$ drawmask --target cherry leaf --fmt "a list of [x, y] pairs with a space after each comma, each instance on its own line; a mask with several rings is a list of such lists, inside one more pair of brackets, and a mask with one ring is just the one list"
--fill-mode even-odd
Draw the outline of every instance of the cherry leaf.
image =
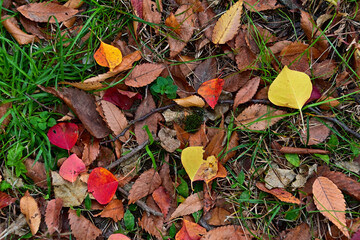
[[70, 182], [75, 182], [78, 175], [86, 170], [86, 167], [83, 161], [79, 158], [78, 158], [76, 154], [72, 154], [71, 156], [64, 161], [60, 168], [59, 173], [61, 177]]
[[73, 123], [61, 122], [50, 128], [47, 134], [49, 140], [52, 144], [56, 146], [64, 149], [69, 150], [74, 146], [78, 138], [79, 134], [77, 125]]
[[114, 175], [111, 172], [104, 168], [100, 167], [93, 169], [89, 176], [88, 183], [88, 191], [92, 193], [95, 199], [101, 204], [105, 204], [109, 203], [112, 199], [117, 189], [118, 185], [118, 181]]
[[217, 103], [219, 97], [222, 91], [222, 90], [224, 83], [224, 79], [216, 78], [217, 79], [212, 79], [205, 82], [201, 84], [197, 91], [199, 95], [201, 95], [210, 106], [210, 107], [214, 109], [214, 108]]

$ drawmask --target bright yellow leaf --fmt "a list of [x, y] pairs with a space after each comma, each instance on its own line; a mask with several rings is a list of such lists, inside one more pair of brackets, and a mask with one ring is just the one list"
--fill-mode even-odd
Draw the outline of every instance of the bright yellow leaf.
[[203, 147], [199, 146], [201, 147], [188, 147], [184, 149], [183, 150], [181, 156], [181, 160], [185, 170], [187, 173], [191, 181], [193, 181], [194, 177], [195, 177], [196, 173], [204, 161], [203, 158], [203, 154], [204, 152]]
[[237, 33], [240, 26], [240, 21], [242, 12], [243, 4], [243, 0], [240, 0], [234, 4], [231, 8], [222, 15], [215, 25], [213, 30], [212, 41], [215, 44], [223, 44], [232, 39]]
[[309, 98], [310, 98], [312, 90], [312, 84], [309, 76], [302, 72], [291, 70], [286, 66], [284, 68], [270, 86], [269, 88], [268, 95], [269, 100], [275, 105], [285, 107], [297, 109], [301, 109]]
[[109, 67], [111, 72], [112, 70], [122, 62], [122, 55], [121, 51], [117, 48], [111, 45], [105, 43], [101, 41], [101, 44], [98, 50], [94, 53], [94, 58], [98, 64], [105, 67]]

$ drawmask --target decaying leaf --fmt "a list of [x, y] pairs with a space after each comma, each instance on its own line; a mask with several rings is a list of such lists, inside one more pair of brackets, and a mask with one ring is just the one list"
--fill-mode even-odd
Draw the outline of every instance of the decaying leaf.
[[113, 199], [103, 210], [103, 211], [98, 214], [94, 215], [96, 218], [96, 216], [100, 216], [104, 218], [111, 218], [116, 222], [120, 221], [124, 216], [124, 209], [122, 201], [117, 199]]
[[178, 217], [187, 215], [193, 213], [202, 209], [203, 207], [203, 192], [197, 192], [199, 193], [195, 193], [186, 198], [184, 202], [182, 202], [172, 214], [170, 219], [173, 219]]
[[133, 203], [142, 198], [154, 192], [161, 184], [161, 179], [158, 173], [152, 168], [151, 168], [140, 175], [138, 179], [137, 179], [129, 192], [129, 197], [128, 195], [129, 203], [129, 204]]
[[205, 106], [205, 102], [199, 97], [195, 95], [190, 95], [192, 96], [184, 97], [186, 98], [174, 99], [174, 100], [177, 104], [183, 107], [199, 107], [201, 108]]
[[227, 225], [229, 226], [220, 227], [213, 229], [206, 233], [202, 238], [204, 240], [211, 240], [228, 239], [232, 239], [243, 240], [252, 239], [251, 235], [250, 234], [246, 229], [241, 226], [237, 225]]
[[181, 143], [178, 139], [174, 138], [176, 137], [176, 131], [168, 128], [162, 128], [159, 130], [158, 137], [159, 137], [161, 146], [168, 152], [173, 152], [177, 149], [180, 148]]
[[224, 84], [224, 80], [219, 78], [215, 78], [202, 83], [198, 89], [197, 91], [199, 95], [201, 95], [210, 106], [213, 110], [214, 109], [216, 105], [220, 95], [222, 91], [222, 88]]
[[116, 191], [118, 186], [118, 181], [117, 179], [111, 172], [104, 168], [100, 167], [93, 169], [89, 176], [87, 184], [88, 184], [88, 191], [92, 193], [95, 199], [101, 204], [106, 204], [110, 202], [115, 194]]
[[76, 211], [72, 209], [69, 209], [69, 217], [68, 215], [70, 225], [72, 232], [72, 233], [76, 238], [78, 240], [95, 240], [102, 232], [101, 230], [97, 228], [94, 224], [83, 216], [82, 215], [78, 216], [77, 215]]
[[212, 42], [215, 44], [223, 44], [232, 39], [236, 34], [240, 25], [240, 20], [242, 12], [243, 4], [243, 0], [240, 0], [234, 4], [230, 9], [223, 14], [217, 22], [214, 28], [212, 38]]
[[24, 163], [27, 170], [26, 175], [27, 176], [33, 180], [36, 186], [47, 189], [47, 179], [45, 167], [44, 163], [37, 161], [35, 162], [33, 159], [27, 158]]
[[231, 215], [231, 213], [223, 208], [217, 207], [215, 207], [215, 208], [211, 210], [211, 217], [208, 221], [207, 220], [208, 224], [215, 226], [221, 226], [230, 224], [230, 221], [226, 218]]
[[183, 223], [182, 227], [176, 235], [175, 238], [177, 240], [181, 240], [185, 239], [190, 240], [200, 240], [201, 236], [205, 234], [206, 234], [206, 229], [202, 227], [198, 224], [193, 222], [191, 222], [185, 219], [183, 219]]
[[164, 216], [165, 219], [167, 215], [170, 207], [171, 202], [171, 198], [169, 194], [166, 189], [162, 186], [161, 186], [155, 190], [152, 194], [152, 196], [155, 202], [156, 202]]
[[19, 26], [18, 27], [18, 23], [14, 17], [7, 15], [5, 15], [1, 17], [2, 22], [1, 23], [6, 29], [15, 39], [20, 45], [23, 45], [35, 42], [38, 42], [39, 40], [36, 36], [28, 34], [21, 30]]
[[280, 200], [284, 202], [299, 204], [303, 203], [299, 200], [299, 199], [295, 197], [290, 193], [285, 190], [286, 189], [280, 188], [273, 188], [270, 190], [266, 188], [264, 183], [257, 182], [256, 185], [259, 189], [263, 191], [271, 194], [276, 197]]
[[332, 181], [325, 177], [319, 177], [314, 181], [313, 188], [314, 202], [319, 211], [340, 229], [346, 237], [350, 238], [349, 233], [346, 227], [346, 221], [345, 216], [346, 206], [344, 196], [338, 188]]
[[72, 154], [71, 156], [64, 161], [60, 168], [59, 173], [64, 179], [70, 182], [75, 182], [77, 178], [78, 175], [86, 170], [86, 167], [83, 161], [79, 158], [78, 158], [76, 154]]
[[70, 8], [51, 2], [42, 2], [40, 3], [32, 3], [18, 7], [17, 9], [22, 15], [31, 20], [37, 22], [43, 22], [56, 23], [56, 21], [60, 23], [69, 19], [79, 12], [77, 10]]
[[234, 110], [236, 109], [238, 105], [245, 103], [252, 99], [256, 92], [258, 88], [260, 81], [260, 77], [255, 77], [248, 81], [237, 93], [235, 97], [234, 102], [233, 108]]
[[326, 140], [326, 139], [330, 133], [331, 129], [329, 128], [333, 125], [330, 123], [326, 123], [331, 126], [327, 126], [315, 119], [310, 119], [309, 123], [305, 127], [309, 126], [309, 127], [301, 131], [301, 139], [304, 144], [309, 145], [315, 145], [320, 143]]
[[238, 125], [245, 125], [248, 129], [253, 130], [264, 130], [270, 127], [283, 118], [281, 115], [285, 114], [286, 112], [281, 110], [277, 110], [269, 106], [262, 104], [254, 104], [247, 108], [242, 112], [240, 113], [236, 119], [238, 123]]
[[[112, 103], [104, 100], [101, 100], [101, 105], [103, 112], [105, 121], [106, 121], [109, 127], [113, 132], [116, 135], [120, 134], [127, 126], [128, 124], [127, 120], [123, 112]], [[123, 137], [122, 135], [119, 139], [124, 142], [129, 138], [129, 132], [127, 131]]]
[[143, 14], [143, 18], [145, 21], [157, 24], [160, 24], [161, 20], [161, 14], [158, 10], [156, 2], [152, 0], [143, 0], [142, 3], [143, 3], [142, 10]]
[[63, 201], [61, 198], [57, 198], [48, 202], [46, 210], [45, 219], [46, 224], [48, 228], [49, 233], [52, 234], [56, 231], [60, 231], [60, 223], [59, 219], [61, 210], [63, 206]]
[[100, 66], [109, 67], [110, 71], [113, 71], [115, 67], [119, 65], [122, 61], [122, 55], [121, 50], [111, 45], [105, 43], [101, 41], [100, 47], [98, 49], [94, 54], [94, 58], [96, 61]]
[[273, 165], [271, 169], [268, 172], [265, 177], [266, 188], [268, 189], [279, 188], [284, 188], [286, 187], [295, 179], [296, 175], [294, 171], [292, 170], [284, 169], [280, 169], [277, 165]]
[[145, 63], [136, 66], [128, 77], [125, 81], [125, 84], [132, 87], [142, 87], [147, 85], [154, 81], [161, 73], [164, 69], [165, 65], [161, 64], [151, 63]]
[[0, 191], [0, 209], [1, 209], [13, 203], [13, 201], [14, 203], [16, 199], [3, 192]]
[[20, 200], [20, 207], [21, 213], [25, 214], [26, 219], [26, 223], [27, 222], [30, 228], [32, 235], [36, 234], [39, 228], [41, 221], [41, 214], [37, 203], [35, 199], [31, 196], [30, 195], [28, 191], [27, 190], [25, 194]]

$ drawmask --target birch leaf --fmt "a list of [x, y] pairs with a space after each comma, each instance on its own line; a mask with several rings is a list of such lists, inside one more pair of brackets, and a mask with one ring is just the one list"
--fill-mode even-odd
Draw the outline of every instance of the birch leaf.
[[110, 68], [110, 71], [113, 71], [115, 67], [119, 65], [122, 61], [122, 55], [121, 51], [117, 48], [111, 45], [105, 43], [101, 41], [101, 43], [99, 49], [95, 52], [94, 57], [94, 58], [99, 65]]

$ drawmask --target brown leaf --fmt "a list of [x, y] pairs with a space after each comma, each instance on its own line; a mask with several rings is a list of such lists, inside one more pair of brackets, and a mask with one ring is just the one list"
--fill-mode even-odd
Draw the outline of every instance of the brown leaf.
[[58, 90], [54, 88], [49, 88], [51, 87], [46, 88], [39, 86], [42, 90], [52, 94], [63, 100], [73, 111], [78, 117], [85, 127], [94, 137], [99, 138], [103, 138], [109, 135], [110, 131], [96, 109], [95, 101], [94, 97], [81, 90], [76, 89], [72, 88], [58, 88]]
[[182, 227], [177, 233], [175, 237], [176, 240], [180, 240], [184, 239], [189, 240], [197, 240], [201, 239], [201, 236], [207, 233], [206, 229], [202, 227], [198, 224], [194, 222], [189, 221], [184, 218]]
[[[159, 240], [163, 240], [163, 236], [167, 235], [165, 230], [164, 232], [163, 225], [164, 218], [159, 216], [149, 215], [144, 211], [141, 220], [137, 220], [140, 227], [150, 234], [154, 236]], [[159, 209], [158, 208], [155, 203], [151, 196], [147, 197], [146, 205], [155, 210]]]
[[217, 70], [217, 63], [215, 58], [209, 58], [197, 66], [194, 72], [194, 88], [197, 89], [198, 89], [201, 84], [209, 80], [216, 78]]
[[21, 213], [25, 214], [26, 219], [26, 223], [27, 222], [30, 228], [32, 235], [36, 234], [39, 228], [41, 221], [41, 214], [37, 203], [35, 199], [31, 196], [30, 195], [28, 191], [27, 190], [25, 194], [20, 200], [20, 207]]
[[171, 202], [171, 198], [169, 194], [166, 189], [162, 186], [161, 186], [155, 190], [152, 194], [152, 196], [155, 202], [156, 202], [164, 216], [165, 219], [167, 215], [170, 207]]
[[124, 209], [122, 201], [117, 199], [113, 199], [103, 210], [103, 211], [98, 214], [94, 215], [95, 217], [100, 216], [104, 218], [111, 218], [116, 222], [120, 221], [124, 216]]
[[189, 134], [189, 146], [206, 146], [208, 142], [208, 139], [206, 135], [206, 128], [205, 124], [206, 123], [202, 124], [200, 128], [197, 132], [193, 134]]
[[308, 224], [304, 222], [305, 223], [301, 223], [301, 224], [294, 228], [289, 230], [284, 239], [285, 240], [311, 240], [312, 238], [311, 231], [310, 233], [310, 228]]
[[189, 74], [193, 72], [193, 70], [201, 63], [195, 59], [196, 58], [190, 56], [178, 55], [176, 59], [177, 60], [183, 63], [178, 65], [180, 69], [184, 76], [188, 76]]
[[217, 207], [215, 207], [211, 212], [211, 216], [209, 220], [208, 219], [208, 224], [216, 226], [221, 226], [230, 224], [230, 221], [226, 218], [232, 214], [223, 208]]
[[[144, 125], [147, 125], [149, 129], [153, 136], [156, 136], [158, 127], [158, 121], [159, 121], [163, 120], [163, 116], [159, 113], [154, 114], [142, 121], [135, 123], [135, 130], [136, 141], [140, 144], [141, 144], [148, 139], [148, 135], [146, 131], [142, 129]], [[155, 103], [150, 92], [147, 92], [146, 96], [141, 103], [137, 109], [135, 115], [135, 119], [137, 119], [143, 116], [151, 111], [155, 108]]]
[[205, 234], [202, 238], [202, 240], [210, 240], [229, 239], [244, 240], [248, 240], [253, 238], [251, 236], [246, 229], [238, 225], [227, 225], [229, 226], [219, 227], [212, 230], [211, 230]]
[[143, 18], [145, 21], [157, 24], [160, 24], [161, 20], [161, 13], [158, 11], [157, 6], [155, 1], [149, 0], [143, 0]]
[[224, 84], [223, 89], [224, 91], [235, 92], [239, 90], [242, 87], [249, 81], [251, 74], [251, 70], [250, 70], [239, 73], [237, 72], [228, 75], [225, 77], [224, 78]]
[[314, 202], [316, 206], [320, 212], [340, 229], [346, 237], [350, 238], [349, 233], [346, 227], [346, 221], [345, 216], [346, 206], [344, 197], [341, 192], [335, 184], [329, 179], [325, 177], [319, 177], [314, 181], [313, 188]]
[[5, 193], [0, 191], [0, 209], [1, 209], [7, 206], [16, 201], [16, 198], [12, 198], [12, 197]]
[[181, 30], [180, 29], [180, 24], [177, 20], [174, 14], [172, 13], [171, 12], [169, 16], [165, 21], [165, 25], [171, 28], [171, 30], [175, 32], [176, 34], [180, 34]]
[[276, 197], [281, 201], [289, 203], [302, 204], [302, 202], [297, 198], [292, 195], [292, 194], [281, 188], [273, 188], [270, 190], [266, 188], [264, 183], [257, 182], [256, 185], [260, 190], [271, 194]]
[[[236, 119], [236, 120], [240, 126], [245, 124], [247, 128], [251, 130], [264, 130], [270, 127], [283, 118], [284, 117], [276, 117], [276, 116], [285, 114], [286, 112], [281, 110], [277, 110], [273, 108], [263, 104], [254, 104], [247, 108], [241, 113], [240, 113]], [[260, 120], [263, 119], [265, 120]]]
[[22, 31], [18, 25], [18, 24], [15, 18], [8, 15], [5, 15], [1, 17], [2, 23], [1, 21], [2, 24], [6, 29], [15, 39], [20, 45], [23, 45], [35, 42], [39, 42], [39, 40], [36, 36], [32, 35], [30, 35]]
[[329, 154], [329, 151], [320, 149], [312, 149], [306, 148], [288, 147], [282, 147], [279, 151], [284, 154], [288, 153], [295, 154]]
[[307, 145], [315, 145], [325, 141], [330, 133], [330, 127], [333, 125], [330, 123], [326, 123], [331, 126], [327, 126], [315, 119], [311, 119], [309, 122], [309, 128], [302, 131], [301, 132], [301, 142]]
[[167, 192], [170, 197], [170, 209], [169, 209], [167, 217], [163, 217], [167, 220], [176, 208], [177, 207], [176, 200], [176, 196], [175, 185], [170, 175], [169, 161], [169, 157], [168, 153], [165, 157], [164, 162], [162, 166], [159, 174], [162, 181], [162, 186], [165, 188]]
[[[10, 103], [4, 103], [0, 104], [0, 118], [2, 118], [12, 106], [12, 105], [11, 101]], [[2, 122], [0, 124], [0, 134], [3, 130], [4, 132], [7, 125], [8, 125], [11, 119], [11, 114], [8, 115], [8, 116], [4, 118]]]
[[210, 142], [206, 145], [204, 155], [203, 154], [204, 159], [206, 159], [210, 156], [215, 155], [213, 156], [217, 157], [219, 153], [223, 150], [223, 142], [225, 135], [224, 118], [222, 118], [222, 121], [219, 127], [220, 128], [217, 128], [216, 134], [211, 138]]
[[180, 148], [183, 149], [187, 144], [189, 142], [190, 134], [184, 130], [176, 123], [173, 124], [173, 125], [176, 132], [177, 139], [181, 142], [181, 144]]
[[129, 203], [129, 204], [133, 203], [142, 198], [154, 192], [161, 184], [161, 179], [158, 173], [157, 173], [153, 168], [146, 171], [140, 175], [138, 179], [137, 179], [129, 192], [129, 197], [128, 195]]
[[33, 180], [36, 186], [46, 189], [48, 188], [47, 183], [47, 179], [46, 172], [44, 164], [38, 161], [35, 162], [33, 159], [27, 158], [24, 163], [25, 166], [27, 170], [26, 176], [27, 176]]
[[234, 131], [231, 136], [227, 147], [225, 151], [224, 152], [224, 156], [220, 161], [220, 163], [224, 165], [226, 162], [236, 155], [236, 150], [231, 150], [234, 148], [238, 146], [239, 144], [239, 137], [237, 132], [235, 131]]
[[[114, 135], [118, 135], [119, 134], [127, 127], [128, 123], [128, 122], [123, 112], [116, 106], [112, 103], [104, 100], [101, 100], [101, 105], [103, 112], [105, 121], [106, 121], [110, 129], [113, 131]], [[129, 138], [129, 131], [127, 131], [123, 137], [122, 135], [119, 139], [124, 142]]]
[[103, 85], [99, 82], [72, 82], [62, 81], [64, 82], [59, 82], [59, 84], [65, 84], [70, 85], [74, 87], [82, 90], [89, 91], [103, 88]]
[[61, 231], [59, 219], [61, 210], [63, 206], [63, 201], [61, 198], [57, 198], [48, 202], [46, 210], [45, 219], [46, 224], [48, 228], [49, 233], [52, 234], [56, 231], [60, 232]]
[[175, 138], [176, 134], [176, 131], [168, 128], [162, 128], [159, 130], [158, 137], [159, 137], [161, 146], [168, 152], [173, 152], [180, 147], [181, 143], [180, 141]]
[[235, 110], [236, 109], [238, 105], [245, 103], [252, 99], [256, 92], [260, 83], [260, 77], [256, 77], [251, 79], [237, 92], [237, 93], [234, 100], [233, 110]]
[[22, 15], [31, 20], [37, 22], [43, 22], [56, 23], [55, 18], [59, 23], [69, 19], [73, 16], [78, 13], [78, 10], [77, 10], [70, 8], [51, 2], [43, 2], [39, 3], [32, 3], [18, 7], [17, 9]]
[[184, 202], [182, 202], [172, 214], [170, 219], [174, 219], [175, 218], [193, 213], [202, 209], [203, 207], [203, 192], [197, 192], [199, 193], [195, 193], [186, 198]]
[[75, 210], [69, 209], [69, 215], [68, 217], [71, 228], [73, 234], [77, 240], [94, 240], [103, 233], [102, 232], [102, 231], [96, 227], [93, 223], [80, 214], [79, 218]]
[[313, 75], [317, 78], [324, 79], [324, 80], [329, 78], [333, 75], [335, 71], [337, 66], [336, 62], [332, 59], [327, 59], [321, 62], [317, 62], [313, 64]]
[[149, 84], [155, 80], [161, 73], [165, 67], [166, 66], [162, 64], [150, 63], [146, 63], [138, 65], [137, 65], [125, 81], [125, 84], [132, 87], [140, 87], [145, 86]]
[[237, 51], [237, 53], [236, 57], [235, 57], [238, 68], [241, 70], [245, 69], [253, 65], [257, 57], [251, 50], [247, 44], [246, 40], [246, 36], [249, 32], [245, 29], [240, 29], [239, 33], [236, 37], [235, 42], [235, 47]]
[[244, 0], [246, 2], [244, 5], [249, 11], [253, 12], [257, 12], [269, 10], [272, 10], [283, 6], [279, 4], [278, 3], [276, 0]]
[[207, 39], [211, 40], [213, 31], [215, 24], [214, 20], [216, 15], [210, 7], [206, 1], [202, 1], [202, 6], [204, 9], [204, 11], [199, 12], [198, 15], [198, 19], [200, 23], [200, 27], [203, 29], [205, 29], [204, 33]]
[[94, 162], [99, 154], [100, 152], [100, 143], [98, 139], [94, 138], [86, 131], [87, 134], [85, 135], [83, 134], [80, 136], [83, 144], [84, 144], [84, 148], [82, 153], [82, 157], [81, 158], [87, 167], [88, 166]]
[[175, 13], [175, 18], [178, 23], [180, 23], [179, 33], [177, 36], [173, 36], [169, 35], [168, 40], [169, 45], [170, 49], [170, 58], [172, 58], [179, 54], [186, 45], [189, 40], [190, 40], [192, 35], [194, 31], [194, 28], [195, 16], [192, 10], [192, 8], [186, 5], [183, 5], [179, 7]]

